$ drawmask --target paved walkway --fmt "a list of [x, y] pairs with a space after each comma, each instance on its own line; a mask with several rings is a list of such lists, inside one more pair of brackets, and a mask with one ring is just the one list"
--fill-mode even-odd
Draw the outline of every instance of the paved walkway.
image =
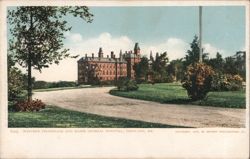
[[40, 99], [44, 102], [48, 104], [55, 105], [64, 108], [84, 112], [106, 116], [116, 117], [137, 120], [172, 125], [194, 127], [244, 127], [246, 110], [244, 109], [237, 109], [223, 108], [211, 107], [188, 105], [162, 104], [154, 102], [124, 98], [111, 95], [107, 92], [113, 87], [103, 87], [101, 88], [90, 88], [76, 89], [56, 91], [42, 92], [35, 92], [33, 98]]

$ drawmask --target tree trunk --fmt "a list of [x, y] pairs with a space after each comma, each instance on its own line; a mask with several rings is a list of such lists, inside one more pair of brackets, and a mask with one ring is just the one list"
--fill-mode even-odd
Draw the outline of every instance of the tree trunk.
[[[32, 61], [31, 57], [31, 53], [32, 53], [30, 48], [29, 46], [28, 57], [28, 100], [29, 102], [32, 101], [32, 77], [31, 70], [32, 66], [31, 65], [31, 59]], [[33, 30], [33, 16], [31, 11], [30, 16], [30, 29]], [[32, 45], [32, 39], [28, 39], [31, 40], [29, 45]]]
[[30, 54], [29, 52], [29, 56], [28, 59], [29, 57], [28, 62], [28, 100], [29, 102], [32, 101], [32, 83], [31, 68], [31, 59]]

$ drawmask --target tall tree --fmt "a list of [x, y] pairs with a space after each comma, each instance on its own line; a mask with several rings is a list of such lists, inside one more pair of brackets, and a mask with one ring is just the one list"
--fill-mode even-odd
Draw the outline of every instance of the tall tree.
[[221, 54], [218, 52], [217, 53], [215, 58], [213, 58], [209, 59], [208, 64], [217, 72], [223, 72], [223, 68], [225, 64], [225, 63], [224, 59], [223, 59]]
[[136, 73], [136, 80], [138, 81], [142, 80], [147, 81], [147, 79], [149, 68], [149, 61], [147, 57], [143, 56], [141, 60], [138, 64], [134, 65], [135, 75]]
[[69, 49], [64, 49], [63, 46], [64, 32], [69, 31], [71, 28], [64, 19], [65, 16], [70, 14], [75, 17], [79, 17], [87, 22], [92, 22], [93, 15], [89, 12], [89, 8], [85, 6], [69, 7], [40, 6], [31, 7], [23, 6], [8, 10], [8, 22], [10, 25], [10, 32], [13, 38], [9, 40], [9, 49], [13, 56], [16, 60], [22, 67], [27, 68], [28, 74], [28, 101], [32, 100], [32, 82], [31, 73], [32, 67], [40, 71], [45, 67], [49, 67], [50, 64], [54, 63], [58, 64], [61, 59], [68, 57], [73, 57], [68, 54]]
[[167, 69], [168, 75], [173, 76], [173, 80], [176, 81], [181, 81], [183, 77], [184, 73], [183, 63], [183, 59], [182, 58], [180, 59], [172, 60], [168, 66], [167, 65]]
[[167, 56], [167, 52], [165, 52], [159, 55], [157, 52], [155, 59], [154, 61], [153, 59], [151, 66], [152, 64], [152, 70], [154, 73], [154, 78], [160, 78], [161, 82], [166, 75], [166, 71], [167, 63], [169, 62], [169, 58]]
[[246, 52], [244, 51], [238, 51], [237, 53], [236, 51], [235, 58], [235, 66], [237, 70], [237, 73], [242, 76], [245, 80], [246, 78]]
[[[191, 49], [187, 51], [187, 56], [186, 54], [184, 63], [185, 67], [186, 67], [191, 64], [193, 64], [197, 62], [199, 62], [199, 53], [200, 49], [199, 46], [198, 37], [195, 35], [193, 40], [191, 44], [190, 42], [190, 47]], [[202, 59], [202, 61], [206, 63], [208, 58], [208, 53], [203, 53], [202, 56], [203, 61]]]
[[238, 74], [245, 79], [246, 75], [246, 52], [244, 51], [237, 51], [235, 55], [231, 56], [225, 58], [224, 72], [225, 73], [234, 75]]

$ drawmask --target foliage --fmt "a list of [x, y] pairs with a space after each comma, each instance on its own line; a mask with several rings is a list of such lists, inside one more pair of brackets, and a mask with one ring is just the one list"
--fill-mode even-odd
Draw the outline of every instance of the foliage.
[[19, 69], [15, 67], [12, 67], [8, 69], [8, 100], [13, 101], [11, 100], [16, 100], [22, 92], [23, 84], [23, 75]]
[[183, 77], [184, 71], [183, 59], [182, 58], [180, 59], [172, 60], [168, 66], [167, 67], [167, 72], [169, 76], [169, 80], [170, 78], [169, 82], [177, 81], [181, 81]]
[[139, 84], [140, 83], [144, 82], [148, 80], [149, 65], [149, 61], [148, 58], [144, 56], [145, 57], [142, 57], [140, 62], [139, 63], [134, 65], [135, 75], [136, 80]]
[[156, 53], [155, 59], [152, 57], [150, 57], [150, 69], [149, 74], [151, 79], [153, 83], [157, 83], [166, 82], [168, 77], [167, 76], [167, 69], [166, 71], [167, 64], [169, 61], [168, 57], [167, 56], [167, 52], [165, 52], [159, 55], [159, 53]]
[[22, 101], [18, 101], [14, 106], [14, 110], [17, 111], [22, 111], [20, 112], [29, 111], [38, 111], [45, 108], [45, 104], [40, 100], [36, 99], [36, 100], [29, 101], [29, 100]]
[[[193, 40], [192, 43], [190, 43], [191, 50], [189, 50], [187, 51], [187, 55], [185, 57], [184, 66], [186, 67], [190, 65], [191, 64], [193, 64], [199, 62], [199, 52], [200, 50], [198, 40], [198, 36], [195, 35]], [[207, 63], [206, 62], [208, 58], [208, 53], [203, 53], [202, 56], [203, 62]]]
[[115, 83], [115, 81], [113, 80], [109, 80], [105, 81], [101, 81], [100, 80], [99, 85], [103, 86], [108, 85], [114, 85]]
[[138, 90], [139, 87], [137, 85], [135, 81], [130, 79], [126, 77], [120, 77], [117, 82], [117, 84], [116, 84], [119, 91], [133, 91]]
[[212, 86], [212, 90], [215, 91], [237, 91], [242, 90], [243, 87], [242, 82], [243, 84], [243, 79], [240, 75], [236, 75], [226, 74], [216, 73], [213, 77]]
[[37, 89], [43, 89], [52, 88], [67, 87], [74, 87], [76, 86], [76, 82], [70, 81], [63, 81], [53, 82], [39, 81], [35, 81], [34, 83], [34, 87], [32, 88]]
[[75, 87], [76, 86], [76, 82], [70, 81], [59, 81], [57, 82], [48, 82], [48, 88], [52, 88], [67, 87]]
[[44, 81], [35, 81], [33, 89], [44, 89], [49, 88], [49, 86], [48, 82]]
[[182, 126], [167, 125], [163, 124], [152, 123], [140, 121], [124, 119], [112, 117], [108, 117], [86, 113], [69, 110], [53, 106], [47, 106], [44, 110], [36, 112], [8, 112], [8, 127], [13, 128], [19, 127], [33, 128], [31, 127], [44, 128], [177, 128]]
[[115, 89], [111, 90], [110, 94], [118, 96], [136, 99], [139, 99], [149, 101], [153, 101], [163, 103], [179, 104], [183, 104], [187, 106], [190, 105], [211, 106], [217, 107], [238, 108], [246, 108], [246, 98], [245, 91], [235, 91], [213, 92], [209, 92], [206, 98], [202, 100], [194, 101], [189, 98], [187, 94], [185, 89], [182, 87], [180, 83], [161, 83], [157, 84], [153, 84], [155, 85], [147, 84], [139, 84], [140, 89], [137, 91], [125, 92], [127, 91], [119, 91]]
[[221, 54], [218, 52], [217, 51], [216, 56], [215, 58], [208, 59], [210, 60], [206, 63], [209, 65], [215, 70], [213, 71], [220, 72], [224, 72], [223, 69], [225, 64], [225, 60], [223, 59]]
[[21, 70], [14, 66], [15, 65], [15, 61], [14, 61], [12, 56], [9, 53], [8, 56], [7, 60], [8, 70], [8, 100], [11, 101], [15, 100], [20, 97], [20, 96], [22, 93], [22, 89], [24, 85], [23, 80], [23, 75], [21, 71]]
[[182, 86], [186, 89], [189, 97], [193, 100], [199, 100], [204, 99], [209, 91], [210, 91], [212, 82], [212, 77], [214, 73], [214, 72], [211, 67], [203, 63], [195, 63], [194, 65], [190, 65], [187, 67], [187, 71], [185, 73], [184, 78], [182, 82]]
[[9, 39], [9, 50], [17, 63], [21, 66], [27, 68], [28, 72], [28, 99], [31, 100], [32, 94], [32, 86], [31, 73], [32, 67], [40, 71], [45, 67], [49, 67], [50, 64], [54, 63], [58, 64], [63, 58], [69, 57], [73, 58], [77, 56], [70, 56], [68, 53], [69, 49], [63, 49], [63, 39], [65, 38], [63, 32], [70, 31], [71, 27], [67, 26], [67, 21], [64, 20], [63, 17], [70, 14], [76, 17], [78, 16], [88, 22], [92, 21], [92, 15], [89, 10], [86, 6], [68, 7], [41, 6], [22, 6], [11, 9], [8, 10], [8, 22], [10, 25], [10, 32], [13, 38]]
[[242, 77], [243, 77], [244, 80], [246, 80], [246, 52], [244, 51], [238, 51], [235, 55], [231, 56], [225, 58], [224, 73], [227, 74], [237, 75], [238, 74]]

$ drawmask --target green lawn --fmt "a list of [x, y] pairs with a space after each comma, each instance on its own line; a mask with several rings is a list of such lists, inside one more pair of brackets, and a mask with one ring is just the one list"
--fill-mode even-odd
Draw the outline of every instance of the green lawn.
[[72, 89], [76, 89], [89, 88], [104, 87], [111, 87], [111, 85], [105, 85], [101, 86], [97, 85], [81, 85], [83, 86], [69, 87], [63, 87], [53, 88], [39, 89], [34, 89], [33, 92], [41, 92], [56, 91], [63, 90]]
[[141, 84], [139, 85], [139, 89], [140, 90], [136, 91], [125, 92], [114, 89], [109, 92], [113, 95], [115, 95], [130, 98], [146, 100], [150, 101], [154, 101], [162, 103], [181, 104], [189, 104], [207, 106], [225, 107], [232, 108], [246, 108], [245, 93], [244, 91], [238, 91], [216, 92], [209, 92], [207, 98], [203, 100], [195, 101], [191, 101], [188, 97], [186, 91], [180, 84], [176, 83], [162, 83], [160, 84], [153, 84], [155, 85], [147, 84]]
[[49, 106], [42, 110], [37, 112], [13, 112], [9, 111], [8, 116], [8, 127], [30, 127], [28, 128], [37, 127], [54, 128], [58, 127], [63, 128], [117, 128], [177, 128], [182, 126], [175, 126], [159, 124], [132, 120], [123, 119], [111, 117], [107, 117], [80, 112], [68, 110], [52, 106]]
[[55, 91], [62, 90], [73, 89], [88, 88], [90, 88], [94, 86], [86, 85], [85, 86], [81, 86], [69, 87], [63, 87], [51, 88], [39, 89], [35, 89], [32, 91], [36, 92], [40, 92]]

